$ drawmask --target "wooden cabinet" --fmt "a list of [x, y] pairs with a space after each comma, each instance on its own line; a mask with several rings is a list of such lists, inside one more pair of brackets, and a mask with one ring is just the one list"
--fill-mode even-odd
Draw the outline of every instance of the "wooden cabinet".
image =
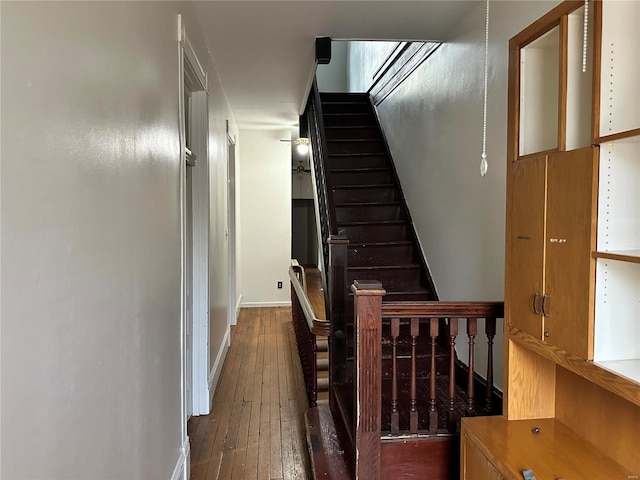
[[507, 280], [510, 290], [506, 303], [511, 325], [537, 338], [583, 358], [591, 358], [593, 349], [593, 330], [590, 326], [592, 314], [594, 263], [590, 254], [595, 244], [595, 216], [597, 149], [592, 147], [582, 149], [536, 156], [518, 160], [511, 165], [509, 171], [508, 251], [509, 265]]
[[624, 480], [637, 478], [635, 473], [627, 469], [602, 453], [556, 419], [545, 419], [509, 421], [502, 417], [479, 417], [462, 419], [461, 480], [523, 480], [523, 470], [532, 470], [538, 480], [574, 479], [607, 480], [619, 479]]
[[505, 357], [504, 419], [477, 418], [463, 420], [461, 470], [465, 479], [522, 479], [522, 470], [532, 469], [538, 479], [615, 479], [640, 478], [640, 428], [640, 268], [640, 23], [640, 1], [589, 0], [585, 46], [585, 1], [565, 1], [510, 40], [505, 309]]

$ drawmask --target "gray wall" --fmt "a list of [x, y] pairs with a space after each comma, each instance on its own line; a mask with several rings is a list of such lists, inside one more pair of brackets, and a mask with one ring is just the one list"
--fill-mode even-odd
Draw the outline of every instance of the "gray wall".
[[[467, 17], [440, 48], [379, 105], [378, 109], [396, 165], [406, 199], [441, 300], [502, 300], [504, 295], [504, 262], [508, 39], [559, 3], [555, 1], [491, 1], [490, 58], [488, 101], [488, 132], [487, 151], [489, 163], [488, 175], [483, 178], [479, 173], [482, 148], [482, 114], [483, 92], [485, 5], [481, 3]], [[360, 72], [349, 85], [360, 90], [366, 81], [366, 72], [373, 70], [362, 55], [354, 55], [351, 50], [349, 73]], [[502, 359], [502, 343], [499, 337], [496, 341], [496, 359]], [[502, 384], [502, 370], [498, 364], [496, 382]], [[479, 361], [478, 367], [482, 372], [485, 366]]]
[[[181, 401], [181, 256], [180, 220], [177, 13], [185, 14], [187, 31], [210, 79], [210, 141], [225, 145], [226, 104], [188, 2], [1, 2], [2, 70], [1, 285], [1, 426], [2, 442], [0, 478], [12, 479], [47, 478], [168, 479], [179, 470], [185, 437]], [[212, 198], [211, 281], [214, 285], [226, 282], [217, 267], [225, 264], [223, 199]], [[213, 288], [211, 350], [218, 351], [226, 325], [226, 299]], [[215, 145], [210, 152], [212, 192], [224, 199], [226, 156]]]
[[347, 76], [347, 50], [348, 42], [342, 41], [332, 41], [332, 57], [329, 64], [321, 65], [317, 65], [316, 76], [319, 90], [323, 92], [344, 92], [348, 91]]

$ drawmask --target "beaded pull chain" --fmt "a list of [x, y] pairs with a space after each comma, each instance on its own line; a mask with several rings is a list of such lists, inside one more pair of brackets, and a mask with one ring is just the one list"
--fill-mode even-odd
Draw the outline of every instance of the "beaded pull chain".
[[589, 11], [589, 1], [585, 0], [584, 5], [583, 31], [582, 60], [582, 71], [584, 74], [587, 70], [587, 60], [588, 38], [588, 33]]
[[488, 75], [489, 53], [489, 0], [486, 0], [485, 43], [484, 75], [484, 89], [483, 112], [483, 129], [482, 152], [482, 156], [480, 166], [480, 173], [483, 177], [487, 174], [488, 166], [486, 151], [487, 127], [487, 115]]

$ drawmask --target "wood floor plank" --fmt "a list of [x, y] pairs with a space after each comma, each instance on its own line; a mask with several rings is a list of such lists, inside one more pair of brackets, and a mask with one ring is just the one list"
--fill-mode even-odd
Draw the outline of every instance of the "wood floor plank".
[[306, 405], [306, 396], [292, 328], [290, 307], [242, 309], [232, 333], [232, 343], [226, 359], [214, 398], [212, 412], [209, 416], [192, 417], [188, 426], [191, 443], [191, 480], [305, 480], [310, 478], [302, 418]]

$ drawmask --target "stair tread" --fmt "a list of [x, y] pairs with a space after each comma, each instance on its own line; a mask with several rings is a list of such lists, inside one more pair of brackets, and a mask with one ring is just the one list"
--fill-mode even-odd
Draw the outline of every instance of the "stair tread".
[[369, 117], [373, 115], [371, 112], [361, 112], [347, 113], [349, 112], [343, 113], [331, 112], [329, 113], [323, 113], [323, 116], [329, 116], [333, 117], [338, 116], [345, 116], [349, 117], [358, 116], [364, 116]]
[[334, 168], [330, 169], [330, 173], [353, 173], [374, 172], [387, 172], [391, 169], [387, 167], [359, 167], [357, 168]]
[[381, 265], [355, 266], [347, 266], [347, 270], [383, 270], [404, 269], [402, 270], [409, 269], [418, 269], [422, 266], [419, 264], [412, 263], [410, 264], [403, 264]]
[[333, 190], [340, 189], [353, 189], [376, 188], [387, 188], [391, 187], [395, 188], [395, 184], [391, 183], [387, 183], [383, 184], [374, 184], [352, 185], [341, 185], [332, 187]]
[[397, 240], [399, 241], [379, 242], [364, 242], [350, 243], [346, 248], [361, 248], [374, 247], [397, 246], [402, 246], [413, 245], [413, 242], [409, 240]]
[[351, 475], [346, 464], [345, 456], [341, 453], [343, 448], [339, 442], [336, 427], [329, 406], [319, 406], [308, 409], [305, 413], [305, 422], [307, 442], [313, 478], [331, 480], [349, 480]]
[[337, 208], [360, 207], [367, 207], [390, 206], [400, 206], [402, 202], [398, 201], [383, 201], [381, 202], [350, 202], [336, 203], [335, 206]]
[[[400, 290], [387, 290], [386, 294], [383, 298], [383, 302], [388, 301], [395, 301], [389, 299], [388, 296], [411, 295], [428, 295], [432, 293], [426, 288], [422, 286], [412, 286], [410, 290], [405, 286]], [[353, 292], [348, 292], [348, 296], [354, 296]]]
[[350, 222], [338, 223], [338, 226], [349, 226], [380, 225], [399, 225], [408, 224], [408, 220], [382, 220], [378, 221], [358, 221]]
[[369, 103], [368, 99], [361, 98], [363, 99], [351, 99], [342, 101], [332, 100], [324, 100], [322, 101], [322, 105], [360, 105], [364, 103], [369, 104]]
[[368, 125], [369, 126], [355, 125], [341, 125], [343, 126], [338, 125], [335, 125], [331, 126], [325, 126], [325, 129], [359, 129], [372, 128], [372, 126]]
[[350, 152], [348, 153], [329, 153], [328, 156], [331, 157], [339, 157], [341, 158], [350, 157], [375, 156], [383, 156], [386, 154], [382, 152]]
[[[370, 137], [366, 138], [349, 138], [331, 139], [327, 139], [328, 144], [329, 143], [337, 143], [358, 142], [365, 142], [380, 141], [380, 137]], [[358, 127], [361, 128], [363, 127]]]

